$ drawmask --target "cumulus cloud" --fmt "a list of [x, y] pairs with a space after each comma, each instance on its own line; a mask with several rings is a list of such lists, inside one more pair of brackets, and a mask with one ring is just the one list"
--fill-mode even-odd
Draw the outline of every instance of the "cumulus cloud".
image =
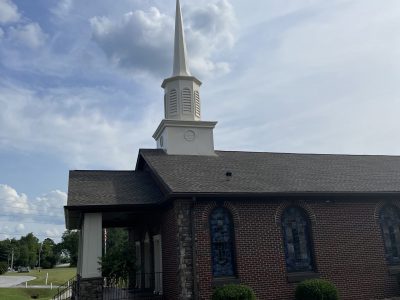
[[[139, 73], [144, 72], [163, 77], [171, 72], [172, 60], [174, 17], [162, 13], [155, 7], [151, 7], [148, 11], [136, 10], [125, 14], [122, 18], [115, 20], [108, 17], [101, 17], [97, 16], [90, 19], [92, 30], [93, 39], [114, 63], [123, 68], [128, 68]], [[236, 22], [233, 8], [228, 0], [220, 0], [202, 7], [197, 6], [191, 7], [184, 14], [186, 29], [186, 35], [190, 60], [189, 62], [194, 74], [199, 74], [204, 76], [225, 73], [229, 71], [229, 63], [217, 60], [214, 56], [219, 50], [231, 48], [235, 41], [234, 31]]]
[[8, 33], [8, 37], [13, 41], [20, 43], [29, 47], [33, 49], [38, 48], [44, 45], [48, 36], [44, 33], [42, 29], [38, 23], [30, 23], [23, 25], [19, 25], [15, 27], [10, 27]]
[[20, 15], [17, 6], [10, 0], [0, 0], [0, 24], [10, 23], [19, 21], [21, 16]]
[[20, 213], [26, 214], [30, 212], [30, 207], [27, 196], [24, 194], [18, 194], [16, 190], [9, 186], [8, 185], [0, 184], [0, 200], [2, 208], [2, 212], [12, 215], [17, 215]]
[[25, 225], [21, 223], [20, 223], [16, 225], [15, 228], [16, 232], [21, 232], [25, 230]]
[[73, 1], [74, 0], [58, 0], [56, 6], [52, 8], [51, 9], [52, 13], [56, 15], [58, 18], [63, 19], [67, 17], [69, 13], [72, 9], [74, 4]]
[[[161, 117], [161, 109], [152, 105], [136, 120], [124, 119], [108, 115], [93, 104], [93, 99], [98, 99], [108, 98], [119, 93], [113, 90], [104, 92], [100, 89], [55, 89], [49, 88], [40, 95], [34, 90], [21, 88], [17, 86], [0, 86], [0, 105], [3, 109], [0, 112], [0, 147], [6, 148], [10, 147], [24, 151], [36, 152], [55, 155], [66, 162], [72, 168], [86, 168], [92, 165], [115, 168], [133, 168], [135, 157], [135, 152], [140, 147], [153, 146], [151, 135]], [[119, 110], [118, 115], [122, 114], [127, 110]]]
[[66, 193], [56, 190], [42, 195], [33, 199], [28, 199], [27, 195], [23, 193], [19, 193], [13, 188], [5, 184], [0, 184], [0, 204], [2, 208], [2, 212], [0, 213], [0, 217], [17, 222], [23, 222], [17, 224], [15, 228], [19, 231], [24, 229], [23, 220], [27, 221], [30, 220], [43, 223], [44, 222], [59, 224], [63, 224], [63, 206], [66, 205], [67, 197]]
[[400, 25], [400, 7], [397, 1], [387, 1], [385, 9], [375, 1], [352, 2], [344, 1], [309, 1], [305, 7], [293, 8], [289, 15], [282, 16], [281, 12], [276, 12], [276, 16], [269, 16], [273, 21], [258, 24], [243, 34], [241, 44], [243, 53], [252, 53], [238, 62], [239, 69], [231, 81], [215, 87], [218, 93], [213, 96], [220, 100], [212, 104], [214, 119], [221, 120], [216, 130], [219, 137], [215, 139], [217, 147], [234, 149], [294, 152], [348, 153], [373, 154], [399, 154], [400, 142], [396, 137], [399, 127], [397, 112], [400, 108], [400, 91], [397, 79], [400, 75], [400, 64], [397, 58], [400, 45], [400, 37], [395, 33]]
[[166, 50], [171, 40], [171, 34], [173, 26], [173, 20], [168, 16], [161, 13], [157, 8], [153, 7], [147, 12], [138, 10], [125, 14], [119, 21], [113, 21], [106, 17], [95, 17], [90, 20], [93, 32], [93, 39], [103, 50], [111, 60], [121, 67], [134, 69], [139, 72], [165, 72], [168, 66], [167, 62], [171, 52]]
[[5, 184], [0, 184], [0, 205], [2, 208], [0, 215], [0, 235], [5, 238], [10, 237], [15, 237], [19, 238], [21, 235], [25, 235], [30, 232], [42, 239], [48, 237], [59, 240], [64, 230], [64, 215], [63, 206], [67, 204], [67, 194], [58, 190], [51, 191], [35, 198], [29, 198], [26, 194], [17, 192], [13, 187]]

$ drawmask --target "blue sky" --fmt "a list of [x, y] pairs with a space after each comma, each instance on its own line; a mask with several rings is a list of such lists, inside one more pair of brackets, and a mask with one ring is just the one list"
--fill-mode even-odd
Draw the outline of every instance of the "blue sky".
[[[74, 0], [0, 0], [0, 205], [0, 238], [18, 236], [32, 231], [41, 238], [50, 237], [57, 240], [64, 229], [63, 206], [66, 202], [68, 169], [134, 169], [138, 149], [155, 147], [152, 135], [163, 116], [163, 92], [159, 85], [172, 71], [174, 0], [121, 0], [117, 1], [95, 0], [82, 1]], [[400, 2], [396, 0], [302, 0], [267, 0], [263, 1], [215, 0], [181, 0], [191, 73], [203, 81], [201, 95], [203, 120], [218, 121], [214, 138], [217, 149], [226, 150], [400, 155], [399, 123], [400, 101]]]

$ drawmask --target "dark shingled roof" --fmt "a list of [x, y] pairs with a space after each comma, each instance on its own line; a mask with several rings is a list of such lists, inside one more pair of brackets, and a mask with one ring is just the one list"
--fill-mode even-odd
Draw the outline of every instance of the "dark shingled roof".
[[92, 171], [70, 171], [69, 177], [68, 198], [68, 206], [112, 205], [149, 204], [156, 204], [164, 199], [162, 194], [149, 173], [142, 171]]
[[[352, 155], [306, 154], [239, 152], [216, 151], [217, 156], [166, 155], [163, 150], [141, 149], [140, 154], [150, 167], [159, 177], [170, 193], [308, 193], [331, 193], [400, 192], [400, 156]], [[225, 172], [232, 172], [232, 176], [229, 181]]]

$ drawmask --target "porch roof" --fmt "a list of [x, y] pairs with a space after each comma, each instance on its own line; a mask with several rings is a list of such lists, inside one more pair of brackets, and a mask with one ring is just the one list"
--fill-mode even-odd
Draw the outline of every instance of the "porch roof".
[[68, 207], [79, 206], [93, 206], [126, 205], [137, 205], [156, 204], [163, 200], [163, 195], [148, 172], [144, 171], [100, 171], [94, 170], [82, 171], [76, 170], [69, 173], [68, 202]]
[[[400, 194], [400, 156], [366, 155], [301, 154], [260, 152], [216, 151], [216, 156], [167, 155], [162, 149], [140, 149], [137, 168], [140, 168], [144, 161], [157, 177], [167, 195], [172, 196], [211, 194], [209, 195], [225, 195], [238, 196], [242, 195], [301, 194], [333, 194], [337, 193], [356, 194]], [[226, 175], [231, 172], [231, 176]]]

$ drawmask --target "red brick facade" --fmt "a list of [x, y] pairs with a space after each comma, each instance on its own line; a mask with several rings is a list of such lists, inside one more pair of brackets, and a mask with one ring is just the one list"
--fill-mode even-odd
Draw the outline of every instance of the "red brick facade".
[[[233, 200], [219, 203], [230, 210], [234, 224], [237, 276], [241, 283], [251, 286], [259, 299], [293, 299], [296, 283], [288, 283], [287, 278], [282, 231], [280, 223], [280, 217], [284, 208], [293, 203], [302, 207], [308, 214], [310, 219], [316, 269], [320, 276], [333, 282], [338, 288], [341, 299], [377, 299], [400, 294], [395, 275], [389, 275], [387, 264], [384, 257], [384, 246], [379, 223], [376, 214], [382, 203], [378, 201], [366, 200], [342, 200], [329, 202], [323, 201], [297, 201], [292, 202], [277, 200]], [[193, 229], [195, 233], [194, 256], [196, 263], [194, 273], [194, 286], [200, 299], [211, 299], [213, 282], [210, 252], [210, 237], [208, 217], [213, 208], [218, 204], [214, 201], [197, 201], [193, 207]], [[179, 264], [179, 254], [177, 250], [177, 234], [174, 209], [170, 209], [164, 215], [162, 228], [163, 240], [163, 256], [164, 272], [174, 271], [174, 264]], [[176, 282], [168, 276], [164, 284], [164, 290], [168, 300], [177, 300]]]

